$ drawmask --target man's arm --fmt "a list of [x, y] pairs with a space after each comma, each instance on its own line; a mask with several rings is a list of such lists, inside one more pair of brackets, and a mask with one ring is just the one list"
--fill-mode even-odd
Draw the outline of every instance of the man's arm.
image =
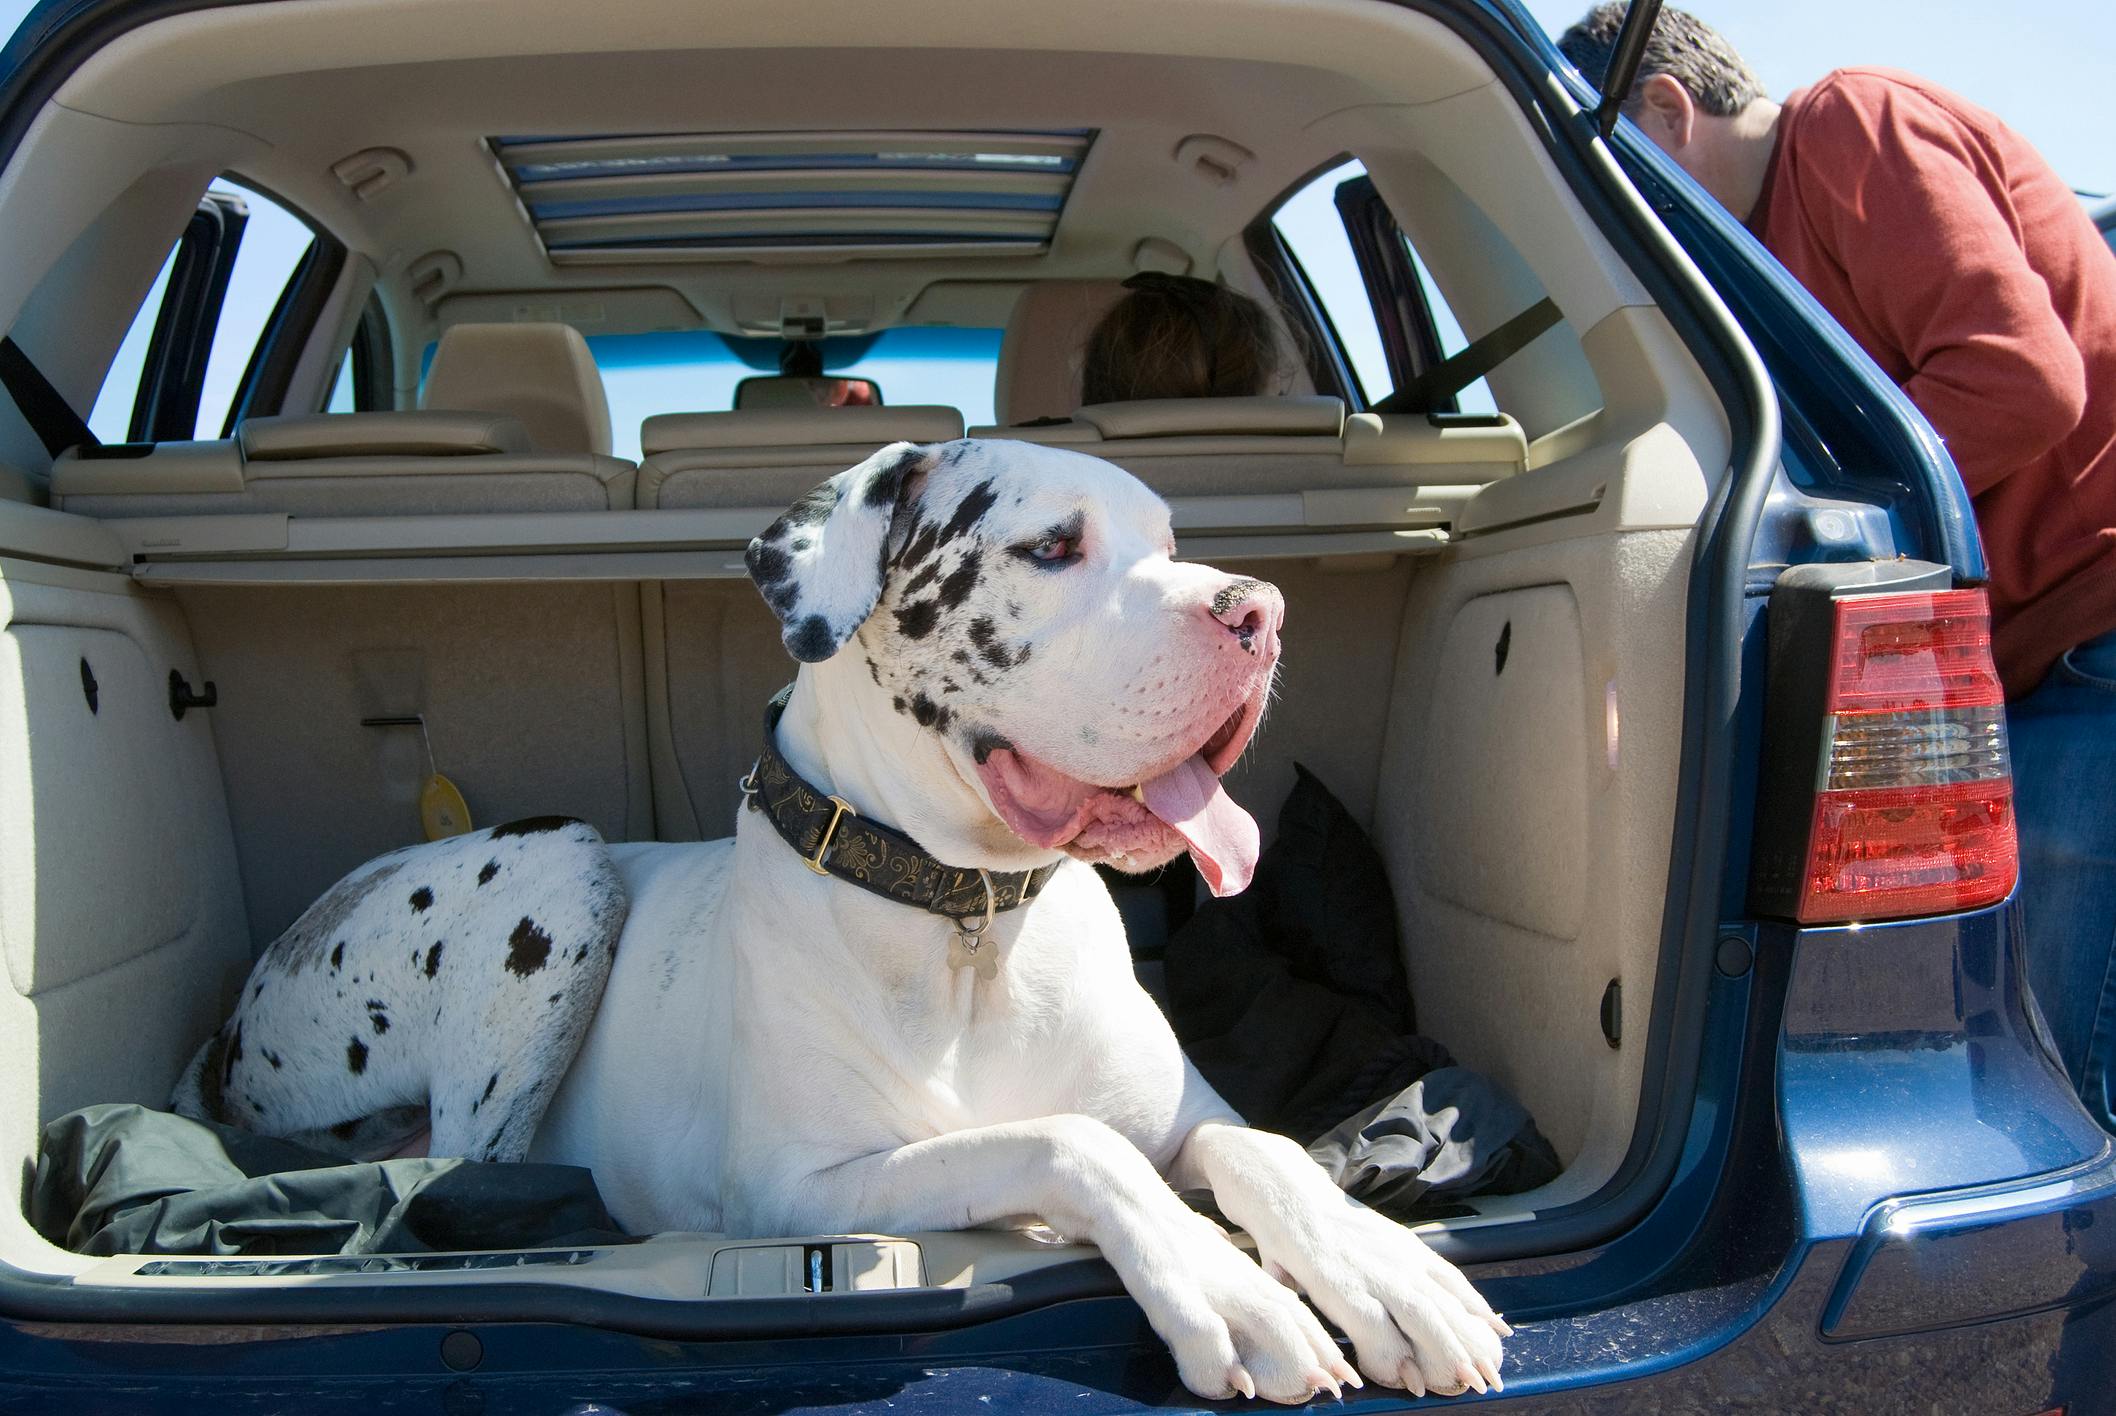
[[1817, 94], [1806, 117], [1798, 185], [1803, 208], [1837, 253], [1861, 310], [1913, 370], [1904, 390], [1943, 436], [1969, 489], [1977, 494], [2046, 453], [2074, 429], [2086, 408], [2085, 368], [2079, 351], [2052, 306], [2049, 288], [2028, 263], [2011, 218], [1984, 179], [1999, 183], [1985, 152], [1954, 115], [1915, 92], [1831, 89]]

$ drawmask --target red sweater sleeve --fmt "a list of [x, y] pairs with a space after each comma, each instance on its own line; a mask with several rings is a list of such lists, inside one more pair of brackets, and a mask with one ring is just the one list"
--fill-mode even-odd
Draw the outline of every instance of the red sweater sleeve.
[[2086, 374], [2081, 355], [2055, 310], [2046, 283], [2030, 266], [2013, 226], [2002, 173], [1958, 118], [1912, 92], [1832, 84], [1813, 95], [1803, 119], [1800, 197], [1807, 216], [1834, 246], [1862, 312], [1891, 343], [1910, 372], [1903, 389], [1944, 438], [1971, 494], [1977, 494], [2049, 451], [2078, 425], [2087, 404]]

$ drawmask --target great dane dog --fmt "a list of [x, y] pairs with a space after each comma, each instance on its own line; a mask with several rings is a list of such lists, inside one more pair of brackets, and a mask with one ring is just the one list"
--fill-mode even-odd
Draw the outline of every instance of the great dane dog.
[[[1506, 1326], [1461, 1274], [1406, 1229], [1343, 1195], [1292, 1140], [1248, 1128], [1186, 1061], [1166, 1021], [1136, 982], [1118, 912], [1090, 862], [1150, 870], [1187, 849], [1215, 892], [1241, 890], [1256, 862], [1258, 828], [1219, 785], [1263, 716], [1278, 656], [1283, 599], [1270, 584], [1175, 560], [1168, 508], [1122, 469], [1083, 455], [1009, 440], [891, 446], [813, 490], [751, 544], [746, 563], [802, 668], [769, 717], [732, 841], [607, 847], [585, 824], [547, 817], [395, 852], [347, 876], [262, 956], [231, 1019], [203, 1048], [178, 1088], [178, 1109], [372, 1157], [426, 1128], [432, 1153], [571, 1162], [591, 1169], [615, 1218], [631, 1229], [761, 1236], [944, 1230], [1038, 1219], [1105, 1254], [1198, 1395], [1296, 1401], [1366, 1379], [1419, 1392], [1497, 1387]], [[1201, 1187], [1255, 1243], [1254, 1259], [1176, 1193]], [[1351, 1338], [1358, 1369], [1347, 1363], [1316, 1311]]]

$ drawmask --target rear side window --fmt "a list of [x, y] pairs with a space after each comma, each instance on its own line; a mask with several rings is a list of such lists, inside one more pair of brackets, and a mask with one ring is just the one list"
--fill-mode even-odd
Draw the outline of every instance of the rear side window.
[[[1373, 406], [1396, 388], [1381, 325], [1370, 290], [1369, 271], [1364, 270], [1339, 200], [1341, 190], [1366, 178], [1364, 166], [1356, 160], [1342, 163], [1317, 176], [1293, 194], [1272, 214], [1271, 223], [1328, 326], [1321, 333], [1336, 343], [1344, 363], [1357, 383], [1356, 395], [1363, 406]], [[1444, 359], [1458, 353], [1469, 342], [1416, 251], [1399, 231], [1393, 234], [1414, 273], [1424, 303], [1425, 332], [1412, 342]], [[1488, 385], [1480, 378], [1457, 393], [1456, 406], [1464, 413], [1487, 413], [1497, 411]]]
[[307, 223], [273, 199], [224, 178], [212, 182], [198, 213], [167, 258], [121, 345], [89, 416], [90, 428], [104, 441], [212, 438], [226, 435], [266, 333], [318, 237]]

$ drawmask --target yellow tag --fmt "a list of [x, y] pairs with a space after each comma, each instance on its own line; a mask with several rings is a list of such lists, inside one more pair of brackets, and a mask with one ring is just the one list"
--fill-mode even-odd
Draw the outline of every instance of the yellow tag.
[[463, 834], [471, 829], [471, 815], [466, 802], [460, 791], [448, 778], [436, 772], [425, 781], [419, 793], [419, 811], [426, 839], [432, 841]]

